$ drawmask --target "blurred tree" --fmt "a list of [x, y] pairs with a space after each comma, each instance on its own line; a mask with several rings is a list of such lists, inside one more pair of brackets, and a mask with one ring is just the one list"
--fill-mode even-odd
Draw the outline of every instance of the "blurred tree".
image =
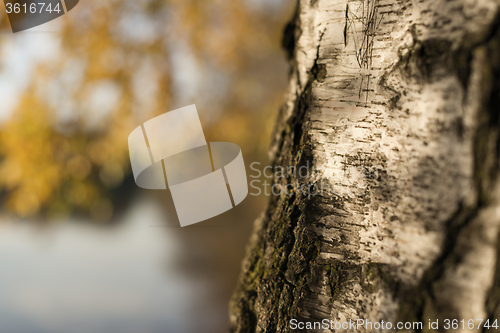
[[[223, 138], [240, 144], [250, 159], [263, 152], [270, 130], [273, 111], [279, 103], [286, 83], [279, 74], [285, 67], [279, 47], [280, 28], [289, 10], [285, 3], [266, 5], [252, 1], [188, 0], [121, 0], [107, 1], [87, 0], [59, 20], [60, 32], [53, 35], [59, 45], [56, 57], [40, 64], [8, 121], [0, 125], [0, 191], [3, 209], [21, 216], [68, 214], [72, 212], [89, 213], [97, 220], [109, 220], [113, 211], [113, 200], [120, 191], [125, 179], [130, 179], [127, 138], [132, 129], [154, 116], [180, 106], [196, 103], [211, 118], [202, 120], [207, 123], [206, 134], [209, 139]], [[2, 15], [0, 25], [5, 33], [0, 36], [4, 42], [9, 29], [6, 15]]]

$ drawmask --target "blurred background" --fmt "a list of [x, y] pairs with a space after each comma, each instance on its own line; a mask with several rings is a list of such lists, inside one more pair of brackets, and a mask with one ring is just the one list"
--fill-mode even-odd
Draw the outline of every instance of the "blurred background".
[[82, 333], [225, 332], [228, 326], [227, 304], [238, 277], [246, 243], [254, 220], [264, 208], [266, 198], [250, 196], [235, 209], [198, 225], [180, 228], [168, 191], [147, 191], [137, 188], [131, 174], [127, 138], [134, 128], [157, 115], [187, 105], [196, 103], [208, 141], [226, 141], [238, 144], [242, 149], [247, 167], [255, 161], [267, 164], [267, 149], [275, 115], [282, 100], [289, 70], [281, 44], [284, 27], [292, 15], [294, 0], [83, 0], [69, 13], [47, 24], [13, 35], [2, 2], [0, 10], [0, 332], [19, 333]]

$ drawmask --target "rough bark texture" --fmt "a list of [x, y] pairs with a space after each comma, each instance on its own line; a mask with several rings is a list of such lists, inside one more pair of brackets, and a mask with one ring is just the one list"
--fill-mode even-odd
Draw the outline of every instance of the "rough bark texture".
[[[309, 198], [301, 193], [271, 197], [268, 208], [256, 224], [244, 264], [240, 283], [231, 302], [231, 332], [289, 332], [291, 318], [307, 321], [326, 319], [340, 321], [362, 319], [374, 321], [427, 321], [431, 319], [500, 319], [500, 183], [498, 178], [500, 146], [500, 6], [499, 0], [357, 0], [300, 0], [295, 17], [286, 29], [285, 44], [289, 50], [292, 66], [288, 91], [278, 117], [270, 152], [274, 166], [310, 166], [308, 178], [298, 178], [291, 172], [288, 178], [274, 179], [280, 185], [297, 182], [311, 186], [327, 182], [331, 189]], [[458, 329], [452, 332], [479, 331]]]

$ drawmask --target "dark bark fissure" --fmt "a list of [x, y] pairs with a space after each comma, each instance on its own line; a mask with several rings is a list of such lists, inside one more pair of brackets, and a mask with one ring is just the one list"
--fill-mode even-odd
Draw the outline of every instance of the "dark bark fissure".
[[[252, 254], [247, 260], [247, 267], [243, 268], [242, 281], [232, 300], [232, 308], [238, 319], [232, 326], [232, 332], [250, 333], [257, 331], [255, 318], [259, 317], [264, 326], [260, 329], [264, 332], [277, 332], [280, 328], [288, 326], [289, 318], [302, 315], [299, 301], [307, 292], [308, 279], [313, 278], [311, 266], [319, 252], [317, 236], [307, 228], [306, 204], [307, 196], [300, 190], [290, 196], [271, 197], [269, 205], [256, 231], [258, 241], [254, 243], [248, 251]], [[312, 82], [322, 75], [319, 67], [315, 64], [310, 73], [310, 77], [300, 96], [296, 97], [293, 115], [288, 121], [284, 132], [280, 134], [279, 153], [274, 159], [273, 167], [281, 166], [285, 168], [292, 166], [296, 168], [307, 167], [309, 174], [314, 164], [310, 150], [311, 148], [306, 134], [308, 129], [304, 127], [304, 119], [308, 108], [311, 103], [311, 92]], [[283, 44], [290, 55], [294, 52], [296, 31], [298, 16], [298, 11], [285, 31]], [[297, 179], [292, 172], [282, 179], [274, 179], [274, 183], [283, 186], [296, 183], [307, 187], [306, 179]], [[264, 305], [261, 309], [256, 303]], [[262, 298], [257, 302], [256, 297]]]
[[[491, 156], [478, 156], [478, 161], [487, 161], [483, 166], [483, 172], [479, 171], [479, 176], [486, 175], [494, 181], [489, 184], [481, 181], [479, 185], [481, 195], [480, 197], [482, 204], [488, 204], [489, 200], [487, 193], [483, 193], [491, 190], [491, 185], [498, 180], [498, 175], [500, 168], [500, 85], [500, 15], [498, 15], [495, 28], [493, 32], [487, 47], [488, 58], [492, 60], [490, 76], [493, 83], [487, 105], [486, 119], [483, 125], [486, 128], [484, 133], [489, 133], [488, 138], [495, 144], [490, 148]], [[486, 306], [489, 321], [492, 321], [500, 317], [500, 233], [497, 242], [497, 257], [495, 277], [493, 286], [490, 291]], [[482, 332], [488, 332], [485, 328]]]

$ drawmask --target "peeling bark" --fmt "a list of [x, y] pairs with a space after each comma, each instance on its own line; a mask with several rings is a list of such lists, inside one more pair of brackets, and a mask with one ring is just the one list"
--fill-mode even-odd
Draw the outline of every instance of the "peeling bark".
[[[308, 178], [298, 178], [291, 172], [288, 177], [274, 180], [276, 184], [299, 183], [312, 187], [328, 182], [329, 190], [310, 197], [301, 193], [271, 197], [266, 211], [256, 223], [243, 266], [241, 280], [231, 302], [231, 332], [290, 332], [290, 319], [306, 321], [367, 319], [373, 321], [421, 321], [451, 319], [500, 319], [500, 182], [498, 178], [500, 146], [500, 2], [493, 0], [472, 1], [464, 0], [368, 0], [356, 1], [334, 0], [299, 0], [296, 16], [287, 27], [284, 42], [290, 53], [292, 67], [287, 93], [276, 123], [270, 154], [274, 166], [309, 166]], [[475, 329], [459, 329], [452, 332], [479, 332]]]

